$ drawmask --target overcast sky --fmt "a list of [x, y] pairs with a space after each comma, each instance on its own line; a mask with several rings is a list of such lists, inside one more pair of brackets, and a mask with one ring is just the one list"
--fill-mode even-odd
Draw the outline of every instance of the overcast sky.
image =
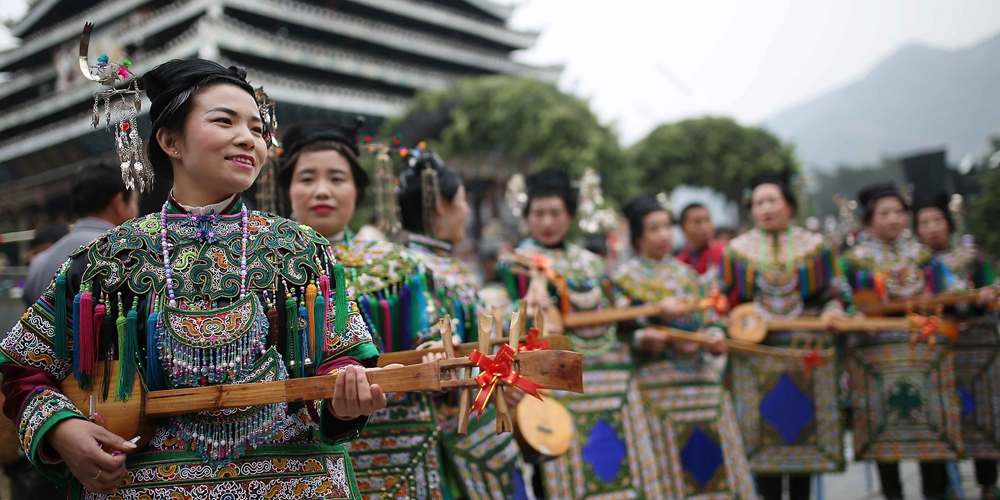
[[[941, 48], [963, 48], [1000, 33], [1000, 0], [614, 0], [493, 0], [518, 5], [511, 25], [516, 28], [542, 30], [538, 45], [517, 57], [528, 62], [566, 64], [560, 87], [588, 99], [603, 122], [615, 125], [625, 143], [635, 142], [660, 123], [708, 113], [729, 115], [746, 124], [757, 124], [788, 107], [858, 79], [882, 59], [906, 44], [917, 42]], [[21, 16], [24, 11], [25, 0], [1, 0], [0, 19]], [[5, 28], [0, 25], [0, 48], [13, 43]]]

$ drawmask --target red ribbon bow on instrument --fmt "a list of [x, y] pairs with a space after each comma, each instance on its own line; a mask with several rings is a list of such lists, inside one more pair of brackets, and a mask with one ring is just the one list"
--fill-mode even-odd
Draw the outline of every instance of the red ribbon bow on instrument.
[[551, 266], [551, 260], [548, 256], [544, 255], [534, 255], [532, 263], [533, 267], [537, 269], [542, 271], [550, 281], [555, 279], [556, 276]]
[[716, 288], [711, 291], [707, 297], [703, 298], [699, 301], [699, 309], [703, 310], [711, 308], [720, 316], [724, 315], [729, 309], [730, 305], [728, 297], [724, 295]]
[[472, 351], [467, 358], [482, 370], [475, 380], [481, 388], [469, 413], [478, 413], [477, 418], [481, 418], [487, 403], [495, 390], [498, 382], [502, 381], [508, 385], [520, 388], [529, 394], [541, 400], [538, 390], [544, 387], [521, 375], [511, 367], [514, 360], [514, 351], [509, 344], [502, 344], [493, 360], [476, 350]]
[[549, 344], [547, 340], [539, 340], [539, 333], [536, 327], [529, 328], [529, 330], [525, 341], [520, 343], [518, 349], [519, 352], [541, 350], [549, 350]]
[[819, 349], [815, 348], [807, 355], [803, 359], [804, 366], [803, 367], [803, 373], [808, 374], [814, 368], [822, 367], [826, 365], [826, 361], [820, 356]]
[[919, 335], [918, 339], [922, 341], [926, 339], [931, 335], [936, 333], [940, 330], [940, 325], [938, 316], [932, 316], [926, 317], [914, 314], [910, 316], [910, 320], [915, 326], [919, 327]]

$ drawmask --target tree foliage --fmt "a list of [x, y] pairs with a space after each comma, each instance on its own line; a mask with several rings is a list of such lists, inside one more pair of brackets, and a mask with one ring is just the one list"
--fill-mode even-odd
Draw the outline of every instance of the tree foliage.
[[593, 168], [601, 174], [605, 193], [619, 200], [630, 194], [635, 182], [629, 178], [624, 154], [615, 135], [608, 127], [601, 125], [586, 101], [562, 92], [552, 85], [534, 80], [507, 76], [485, 76], [461, 80], [442, 90], [418, 92], [406, 113], [387, 122], [382, 131], [387, 135], [403, 132], [404, 142], [424, 140], [448, 162], [467, 171], [471, 169], [478, 175], [501, 175], [517, 171], [528, 172], [551, 167], [566, 169], [577, 179], [586, 167]]
[[[970, 209], [966, 218], [966, 223], [978, 244], [995, 258], [1000, 256], [1000, 232], [996, 231], [998, 221], [1000, 221], [1000, 169], [990, 164], [990, 157], [986, 158], [986, 169], [980, 176], [982, 191], [970, 200]], [[1000, 152], [1000, 136], [991, 138], [992, 148], [996, 154]]]
[[730, 118], [704, 117], [659, 126], [630, 149], [641, 187], [648, 191], [669, 191], [682, 184], [709, 187], [721, 193], [739, 205], [751, 178], [760, 172], [788, 168], [794, 172], [798, 172], [798, 164], [793, 155], [793, 146], [780, 143], [778, 138], [761, 128], [741, 126]]

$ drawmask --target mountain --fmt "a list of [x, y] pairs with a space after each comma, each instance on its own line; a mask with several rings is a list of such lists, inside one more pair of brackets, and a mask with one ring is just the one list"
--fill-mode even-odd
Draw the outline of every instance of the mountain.
[[1000, 132], [1000, 35], [968, 48], [956, 50], [942, 50], [920, 45], [906, 46], [881, 62], [861, 80], [784, 111], [766, 122], [765, 127], [796, 146], [796, 152], [809, 169], [827, 171], [839, 164], [877, 163], [883, 156], [897, 156], [914, 151], [945, 146], [951, 161], [957, 161], [968, 153], [982, 154], [987, 152], [989, 136]]

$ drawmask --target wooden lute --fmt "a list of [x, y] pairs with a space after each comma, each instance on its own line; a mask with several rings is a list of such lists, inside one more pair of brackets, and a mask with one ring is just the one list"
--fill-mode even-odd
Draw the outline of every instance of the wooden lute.
[[[727, 338], [722, 340], [729, 352], [741, 354], [795, 358], [803, 358], [812, 354], [811, 350], [805, 346], [798, 348], [794, 346], [789, 348], [768, 346], [742, 340]], [[686, 331], [662, 326], [653, 327], [666, 332], [670, 340], [677, 340], [705, 345], [714, 342], [718, 338], [704, 333]], [[821, 356], [833, 355], [833, 349], [819, 352]], [[823, 347], [817, 344], [816, 348]]]
[[[62, 392], [82, 411], [99, 414], [104, 425], [108, 430], [126, 439], [139, 436], [137, 444], [140, 449], [149, 443], [157, 419], [203, 411], [239, 408], [283, 402], [302, 402], [326, 399], [332, 396], [338, 375], [328, 375], [259, 383], [221, 385], [145, 392], [137, 376], [133, 389], [133, 396], [127, 401], [102, 400], [91, 392], [82, 391], [73, 377], [67, 377], [61, 387]], [[369, 383], [378, 384], [384, 392], [443, 391], [478, 388], [475, 379], [461, 374], [475, 365], [467, 356], [391, 369], [367, 369], [366, 374]], [[582, 355], [567, 351], [531, 351], [515, 354], [515, 366], [521, 375], [547, 388], [579, 392], [583, 392], [582, 371]], [[100, 366], [95, 371], [93, 386], [100, 387], [103, 383], [104, 368]], [[117, 372], [117, 362], [112, 361], [108, 376], [114, 377]]]
[[[820, 331], [832, 328], [844, 332], [895, 330], [918, 332], [922, 330], [928, 318], [916, 315], [910, 315], [904, 318], [837, 318], [828, 324], [818, 317], [802, 317], [791, 319], [765, 320], [756, 312], [754, 303], [745, 303], [734, 308], [729, 315], [728, 333], [733, 339], [757, 344], [763, 341], [769, 331]], [[936, 320], [936, 332], [954, 340], [958, 334], [957, 324], [945, 321]]]
[[[905, 299], [882, 300], [877, 293], [871, 290], [861, 290], [854, 293], [853, 302], [857, 309], [871, 316], [884, 316], [894, 314], [907, 313], [917, 310], [932, 310], [940, 306], [946, 307], [965, 302], [975, 302], [980, 292], [987, 288], [983, 287], [964, 291], [946, 292], [937, 294], [923, 295]], [[990, 311], [1000, 308], [1000, 304], [994, 303], [989, 306]]]

